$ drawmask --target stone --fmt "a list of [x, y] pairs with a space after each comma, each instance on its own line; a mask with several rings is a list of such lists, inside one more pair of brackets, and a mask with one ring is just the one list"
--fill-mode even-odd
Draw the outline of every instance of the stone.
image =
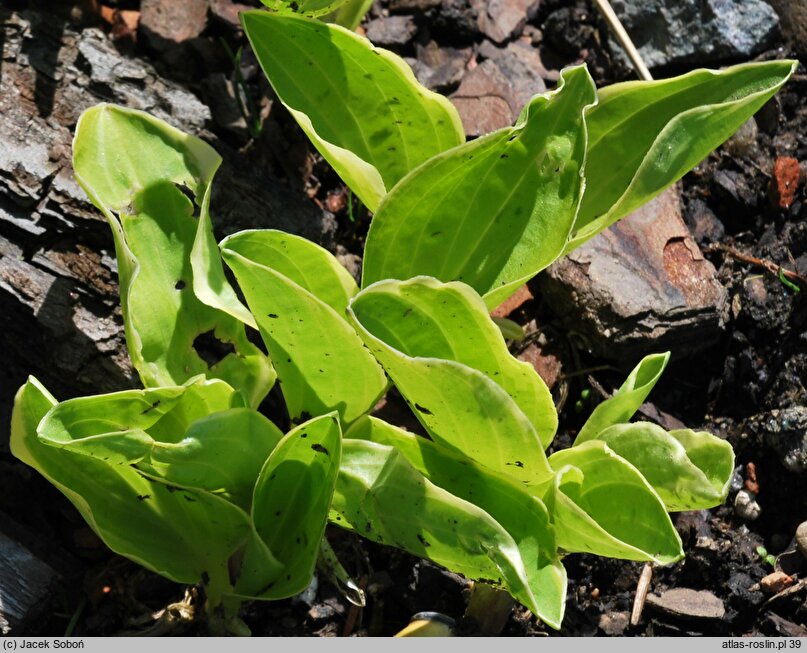
[[768, 0], [769, 4], [773, 6], [780, 18], [780, 26], [783, 33], [791, 42], [797, 53], [803, 57], [807, 56], [807, 3], [797, 0]]
[[550, 390], [555, 386], [562, 371], [562, 361], [538, 342], [532, 342], [523, 351], [518, 354], [517, 359], [530, 363], [545, 383]]
[[471, 48], [463, 48], [439, 47], [435, 41], [429, 41], [426, 45], [416, 44], [416, 52], [417, 58], [413, 63], [413, 68], [420, 83], [432, 90], [443, 92], [455, 89], [460, 83], [472, 54]]
[[747, 156], [753, 153], [757, 146], [758, 128], [757, 123], [753, 117], [745, 121], [741, 127], [722, 145], [723, 149], [733, 156], [738, 157], [743, 156]]
[[763, 443], [773, 449], [779, 456], [781, 462], [788, 471], [795, 473], [807, 473], [807, 407], [801, 406], [794, 406], [789, 408], [773, 410], [769, 412], [753, 416], [746, 421], [745, 430], [760, 436]]
[[374, 44], [383, 47], [391, 47], [404, 45], [411, 41], [417, 32], [417, 27], [412, 16], [406, 15], [395, 15], [391, 16], [377, 18], [368, 22], [365, 26], [367, 38]]
[[517, 289], [514, 293], [491, 312], [492, 317], [506, 318], [527, 302], [535, 298], [526, 284]]
[[796, 530], [795, 538], [798, 551], [807, 559], [807, 521], [800, 523]]
[[530, 16], [534, 14], [540, 0], [471, 0], [477, 14], [480, 31], [497, 43], [503, 43], [512, 39], [520, 34]]
[[512, 43], [505, 50], [493, 52], [496, 56], [485, 60], [476, 67], [466, 72], [458, 89], [450, 98], [459, 112], [467, 136], [475, 137], [503, 127], [512, 125], [522, 109], [535, 94], [546, 92], [546, 85], [541, 75], [542, 66], [539, 56], [527, 46]]
[[630, 614], [624, 610], [619, 612], [611, 612], [600, 615], [598, 622], [598, 626], [606, 635], [613, 636], [622, 636], [630, 624]]
[[162, 50], [200, 36], [206, 27], [208, 8], [208, 0], [141, 0], [140, 31], [152, 47]]
[[801, 178], [801, 172], [799, 161], [793, 157], [781, 156], [775, 160], [770, 186], [770, 194], [771, 202], [774, 206], [784, 210], [788, 209], [796, 198], [796, 194], [800, 184]]
[[767, 594], [776, 594], [793, 585], [795, 581], [793, 577], [781, 571], [775, 571], [761, 579], [759, 583], [760, 589]]
[[509, 99], [512, 94], [512, 85], [493, 60], [487, 60], [475, 68], [466, 72], [458, 89], [450, 98], [461, 118], [466, 136], [477, 137], [495, 130], [512, 125], [516, 116]]
[[735, 496], [734, 505], [735, 514], [742, 519], [749, 521], [753, 521], [759, 518], [762, 511], [761, 507], [756, 500], [756, 494], [745, 489], [741, 489]]
[[564, 324], [585, 336], [596, 354], [606, 358], [634, 362], [644, 355], [668, 349], [681, 354], [691, 354], [709, 346], [720, 336], [728, 295], [717, 279], [714, 267], [703, 256], [683, 222], [677, 189], [672, 188], [556, 262], [537, 281], [547, 303], [558, 315]]
[[656, 610], [672, 617], [700, 620], [721, 620], [725, 614], [725, 608], [722, 601], [711, 592], [706, 590], [698, 591], [686, 588], [674, 588], [664, 592], [659, 596], [651, 594], [647, 595], [646, 603]]
[[242, 29], [239, 17], [240, 12], [249, 10], [254, 8], [254, 7], [231, 0], [209, 0], [210, 14], [215, 19], [221, 24], [233, 31], [241, 31]]
[[[652, 67], [686, 64], [693, 65], [748, 59], [774, 45], [779, 32], [779, 18], [773, 8], [762, 0], [612, 0], [613, 9], [621, 20], [648, 67]], [[618, 44], [611, 38], [611, 51], [628, 65], [628, 59]]]

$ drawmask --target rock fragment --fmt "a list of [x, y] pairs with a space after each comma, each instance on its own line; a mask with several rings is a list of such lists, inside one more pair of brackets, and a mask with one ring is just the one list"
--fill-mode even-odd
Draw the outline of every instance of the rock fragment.
[[711, 592], [706, 590], [697, 591], [685, 588], [674, 588], [664, 592], [659, 596], [649, 594], [646, 600], [647, 604], [658, 611], [675, 618], [683, 618], [701, 620], [718, 620], [723, 618], [725, 614], [725, 608], [722, 601]]
[[796, 542], [797, 547], [799, 552], [807, 559], [807, 521], [800, 523], [797, 528], [795, 536]]
[[[694, 64], [699, 65], [730, 60], [747, 60], [773, 44], [778, 34], [779, 19], [773, 8], [763, 0], [612, 0], [612, 5], [638, 49], [646, 64], [651, 67], [679, 64]], [[612, 40], [610, 49], [627, 64], [627, 57], [619, 46]]]
[[368, 22], [366, 26], [366, 37], [374, 44], [383, 47], [388, 47], [401, 46], [407, 43], [414, 37], [417, 32], [417, 27], [412, 16], [406, 15], [394, 15], [392, 16], [376, 18]]
[[760, 589], [767, 594], [776, 594], [793, 585], [795, 581], [793, 577], [781, 571], [775, 571], [761, 579], [759, 583]]
[[546, 301], [566, 325], [587, 337], [596, 354], [611, 359], [634, 360], [645, 354], [668, 349], [689, 354], [709, 346], [719, 337], [726, 303], [726, 292], [717, 279], [714, 267], [703, 256], [682, 220], [680, 202], [675, 189], [671, 189], [553, 264], [538, 280]]
[[606, 635], [613, 636], [621, 636], [628, 629], [630, 614], [624, 610], [619, 612], [611, 612], [600, 615], [598, 622], [598, 626]]
[[774, 164], [773, 175], [771, 179], [770, 190], [770, 195], [772, 203], [780, 209], [788, 209], [795, 199], [796, 195], [801, 179], [801, 171], [798, 160], [791, 157], [782, 156], [777, 158]]
[[539, 0], [472, 0], [472, 4], [477, 12], [480, 31], [497, 43], [502, 43], [511, 39], [520, 34], [528, 18], [532, 14], [539, 4]]
[[170, 47], [201, 35], [206, 26], [208, 9], [208, 0], [184, 0], [180, 2], [173, 0], [142, 0], [141, 5], [140, 31], [155, 49], [164, 50]]
[[541, 73], [548, 74], [537, 53], [527, 46], [511, 43], [506, 49], [488, 48], [487, 53], [492, 56], [474, 68], [466, 72], [458, 89], [450, 98], [460, 114], [467, 136], [476, 137], [500, 128], [512, 125], [522, 109], [535, 94], [546, 92], [546, 85]]

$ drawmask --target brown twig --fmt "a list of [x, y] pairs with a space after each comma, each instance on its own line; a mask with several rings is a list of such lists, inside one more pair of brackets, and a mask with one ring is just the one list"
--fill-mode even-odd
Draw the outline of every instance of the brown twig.
[[792, 282], [798, 282], [807, 288], [807, 277], [796, 271], [786, 269], [772, 261], [768, 259], [762, 259], [744, 253], [728, 245], [716, 243], [705, 248], [706, 252], [722, 251], [737, 260], [746, 263], [762, 268], [775, 276], [782, 276]]
[[630, 620], [630, 624], [634, 626], [638, 625], [642, 614], [646, 598], [652, 578], [652, 568], [650, 564], [646, 563], [643, 568], [638, 582]]

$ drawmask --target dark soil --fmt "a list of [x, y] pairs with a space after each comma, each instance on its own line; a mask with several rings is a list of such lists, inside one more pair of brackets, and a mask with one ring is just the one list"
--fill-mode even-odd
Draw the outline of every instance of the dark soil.
[[[638, 626], [627, 625], [642, 564], [572, 554], [565, 559], [569, 578], [566, 618], [559, 634], [545, 627], [520, 606], [515, 608], [502, 634], [513, 636], [806, 634], [807, 588], [800, 583], [780, 596], [765, 595], [757, 586], [773, 569], [756, 550], [762, 545], [775, 556], [792, 549], [796, 526], [807, 518], [807, 472], [786, 466], [776, 433], [787, 430], [788, 409], [807, 407], [807, 287], [800, 292], [760, 265], [741, 260], [737, 252], [807, 275], [807, 210], [803, 188], [785, 209], [771, 192], [774, 162], [783, 155], [807, 162], [807, 78], [802, 71], [756, 116], [757, 136], [749, 143], [722, 147], [682, 180], [686, 222], [727, 288], [731, 303], [720, 343], [693, 358], [680, 351], [650, 398], [659, 413], [726, 438], [735, 448], [738, 463], [736, 484], [724, 507], [674, 516], [687, 556], [674, 566], [654, 569], [651, 594], [681, 587], [712, 592], [726, 606], [723, 618], [686, 619], [646, 607]], [[31, 630], [31, 634], [107, 635], [149, 626], [151, 614], [184, 597], [185, 590], [107, 551], [56, 490], [5, 454], [0, 461], [0, 509], [16, 523], [3, 525], [61, 574], [49, 612]], [[391, 635], [404, 627], [415, 612], [435, 610], [460, 620], [459, 633], [475, 634], [474, 625], [462, 620], [470, 584], [464, 579], [394, 549], [373, 544], [330, 526], [328, 535], [348, 570], [367, 593], [367, 607], [356, 609], [334, 587], [322, 581], [312, 599], [248, 604], [243, 617], [255, 635]], [[254, 105], [265, 117], [260, 137], [251, 138], [243, 123], [219, 121], [209, 126], [221, 143], [238, 150], [256, 168], [333, 213], [337, 226], [332, 246], [346, 262], [356, 264], [369, 222], [368, 212], [355, 201], [275, 100], [248, 49], [239, 63]], [[524, 31], [540, 51], [548, 69], [586, 60], [599, 86], [631, 77], [611, 56], [598, 15], [586, 1], [544, 0]], [[582, 399], [583, 392], [597, 386], [609, 391], [619, 386], [634, 361], [601, 360], [567, 337], [538, 294], [514, 316], [524, 323], [536, 318], [562, 360], [568, 395], [557, 446], [567, 445], [593, 404]], [[210, 104], [216, 99], [199, 81], [214, 73], [232, 75], [232, 64], [221, 52], [222, 39], [235, 49], [244, 42], [236, 29], [212, 19], [202, 36], [179, 48], [159, 51], [147, 39], [118, 34], [118, 47], [153, 62], [162, 73], [188, 86]], [[407, 3], [417, 27], [415, 36], [395, 48], [403, 55], [414, 58], [418, 47], [433, 39], [440, 46], [479, 50], [482, 39], [462, 1]], [[732, 500], [754, 469], [761, 515], [751, 522], [736, 515]], [[797, 579], [807, 574], [790, 556], [779, 563]], [[758, 58], [793, 57], [789, 43]], [[390, 6], [384, 1], [375, 3], [369, 18], [385, 15]], [[104, 2], [116, 8], [137, 9], [138, 1]], [[661, 77], [686, 71], [672, 69], [655, 72]], [[583, 375], [577, 370], [611, 368]], [[804, 436], [805, 422], [793, 427]], [[196, 624], [187, 633], [202, 632]]]

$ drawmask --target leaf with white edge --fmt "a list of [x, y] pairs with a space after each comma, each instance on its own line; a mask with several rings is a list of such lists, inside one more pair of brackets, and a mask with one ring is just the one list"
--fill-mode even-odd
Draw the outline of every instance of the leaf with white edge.
[[460, 282], [444, 283], [430, 277], [417, 277], [407, 281], [381, 281], [365, 289], [351, 304], [352, 313], [364, 329], [391, 348], [410, 358], [431, 358], [455, 361], [483, 373], [505, 390], [516, 403], [538, 433], [544, 449], [551, 443], [557, 429], [557, 415], [551, 393], [532, 365], [518, 360], [510, 354], [500, 330], [490, 317], [484, 302], [472, 288]]
[[292, 420], [301, 420], [305, 414], [317, 416], [337, 409], [342, 420], [348, 424], [371, 409], [387, 387], [387, 381], [383, 371], [343, 316], [303, 287], [279, 272], [255, 262], [228, 248], [228, 242], [227, 238], [221, 243], [223, 258], [232, 270], [257, 322], [264, 341], [277, 370], [284, 398]]
[[11, 451], [18, 459], [37, 470], [69, 499], [100, 538], [114, 551], [176, 582], [188, 584], [208, 582], [208, 595], [218, 595], [229, 583], [227, 559], [247, 541], [251, 527], [248, 515], [231, 503], [210, 493], [167, 485], [145, 475], [129, 465], [113, 464], [40, 442], [36, 434], [37, 425], [57, 403], [35, 378], [30, 378], [17, 394], [12, 416]]
[[599, 104], [588, 113], [589, 143], [587, 151], [586, 176], [587, 184], [573, 236], [565, 249], [567, 253], [668, 188], [728, 138], [778, 91], [796, 69], [798, 62], [783, 60], [733, 66], [721, 71], [698, 70], [667, 80], [625, 82], [599, 89]]
[[729, 490], [735, 464], [735, 457], [733, 449], [729, 443], [707, 432], [697, 432], [690, 429], [679, 429], [668, 432], [685, 448], [689, 460], [702, 471], [721, 497], [725, 498]]
[[[431, 357], [411, 357], [385, 342], [389, 329], [380, 330], [380, 322], [374, 321], [366, 325], [352, 307], [360, 304], [368, 289], [355, 297], [348, 310], [348, 316], [367, 346], [381, 364], [434, 441], [477, 462], [486, 467], [532, 484], [540, 484], [552, 475], [541, 440], [534, 426], [507, 392], [483, 373], [459, 362]], [[399, 324], [402, 316], [397, 312], [386, 316], [389, 323]]]
[[[272, 386], [275, 376], [269, 360], [247, 339], [243, 323], [254, 323], [225, 279], [221, 261], [216, 253], [208, 211], [212, 179], [221, 159], [207, 144], [145, 113], [102, 103], [82, 113], [76, 131], [73, 159], [76, 178], [96, 206], [103, 212], [111, 226], [116, 247], [120, 284], [121, 301], [129, 353], [145, 387], [180, 385], [198, 373], [221, 378], [245, 394], [252, 406], [257, 406]], [[210, 366], [197, 352], [198, 338], [208, 335], [235, 349]]]
[[395, 54], [373, 46], [368, 40], [344, 28], [297, 16], [253, 11], [241, 14], [242, 23], [255, 53], [274, 90], [325, 159], [371, 211], [375, 211], [386, 192], [411, 170], [438, 153], [464, 143], [464, 134], [457, 111], [447, 99], [424, 88], [416, 80], [410, 67]]
[[687, 432], [697, 437], [688, 436], [690, 440], [696, 442], [701, 453], [707, 458], [716, 462], [713, 468], [722, 472], [719, 477], [710, 479], [689, 456], [687, 449], [678, 439], [658, 426], [647, 422], [638, 422], [631, 424], [617, 424], [601, 432], [596, 439], [605, 443], [613, 451], [636, 467], [654, 489], [670, 512], [707, 509], [721, 504], [727, 495], [733, 469], [734, 454], [728, 443], [707, 433]]
[[137, 463], [147, 455], [154, 440], [145, 432], [172, 409], [186, 388], [180, 386], [139, 390], [131, 390], [107, 394], [71, 399], [56, 405], [43, 419], [37, 430], [39, 438], [43, 443], [83, 454], [116, 465]]
[[281, 441], [266, 461], [255, 485], [252, 507], [252, 517], [257, 532], [268, 549], [284, 567], [282, 575], [269, 587], [256, 589], [242, 584], [236, 586], [236, 592], [247, 592], [260, 598], [285, 598], [303, 591], [310, 583], [327, 521], [341, 458], [341, 429], [336, 412], [310, 420], [291, 430]]
[[584, 66], [563, 70], [557, 91], [535, 96], [524, 109], [516, 125], [492, 133], [430, 159], [400, 182], [385, 198], [374, 217], [366, 241], [362, 287], [384, 279], [406, 279], [425, 274], [445, 281], [462, 280], [482, 295], [491, 311], [525, 282], [556, 259], [563, 250], [575, 220], [582, 195], [586, 140], [585, 109], [596, 102], [595, 85]]
[[559, 547], [570, 552], [586, 552], [609, 557], [669, 564], [683, 557], [682, 544], [662, 501], [647, 481], [635, 467], [608, 448], [605, 443], [594, 440], [553, 454], [548, 460], [557, 473], [553, 489], [545, 496], [546, 505], [552, 515]]
[[519, 600], [532, 608], [541, 619], [557, 629], [562, 621], [566, 590], [566, 574], [557, 554], [557, 546], [547, 510], [539, 498], [523, 485], [454, 454], [432, 442], [372, 417], [366, 417], [357, 421], [346, 434], [346, 439], [360, 439], [394, 447], [419, 472], [437, 486], [485, 511], [509, 533], [517, 544], [528, 581], [529, 596]]
[[[397, 547], [472, 579], [481, 580], [502, 586], [536, 614], [543, 612], [549, 625], [558, 628], [563, 611], [562, 605], [540, 607], [533, 599], [528, 572], [518, 546], [511, 535], [487, 512], [439, 487], [414, 468], [395, 448], [367, 441], [344, 439], [343, 455], [332, 506], [331, 521], [343, 527], [352, 529], [373, 541]], [[562, 604], [564, 596], [556, 592], [562, 572], [558, 569], [551, 586], [543, 589]]]
[[597, 437], [600, 432], [615, 424], [627, 423], [645, 400], [661, 376], [670, 358], [670, 353], [646, 355], [632, 371], [615, 394], [595, 407], [588, 419], [579, 432], [575, 441], [574, 446]]
[[248, 230], [229, 236], [221, 243], [221, 247], [255, 263], [274, 270], [300, 286], [332, 308], [343, 316], [349, 300], [358, 293], [358, 286], [350, 274], [331, 253], [307, 239], [277, 230]]

